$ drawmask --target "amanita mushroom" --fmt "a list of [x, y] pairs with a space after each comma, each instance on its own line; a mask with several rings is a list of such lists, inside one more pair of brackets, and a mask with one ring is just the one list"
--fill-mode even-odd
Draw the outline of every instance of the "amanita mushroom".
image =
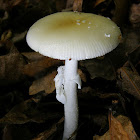
[[27, 34], [27, 42], [30, 47], [34, 50], [45, 56], [51, 57], [56, 59], [65, 60], [65, 66], [58, 67], [58, 73], [55, 78], [55, 82], [56, 90], [57, 95], [56, 96], [58, 100], [64, 104], [65, 116], [64, 130], [63, 139], [64, 140], [68, 139], [74, 132], [77, 128], [78, 124], [78, 113], [77, 88], [77, 83], [80, 90], [81, 86], [81, 81], [79, 76], [77, 72], [78, 65], [78, 61], [81, 60], [89, 59], [104, 55], [109, 52], [116, 48], [120, 41], [121, 35], [120, 29], [118, 28], [116, 24], [109, 19], [102, 16], [97, 15], [88, 13], [68, 12], [60, 12], [45, 17], [39, 20], [31, 26]]

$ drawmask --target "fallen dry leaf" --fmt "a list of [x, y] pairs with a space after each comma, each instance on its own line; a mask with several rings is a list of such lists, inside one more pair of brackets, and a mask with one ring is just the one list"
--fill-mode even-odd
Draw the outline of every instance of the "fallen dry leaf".
[[55, 90], [55, 84], [54, 79], [57, 73], [57, 71], [53, 71], [53, 72], [44, 77], [33, 82], [34, 83], [30, 86], [29, 91], [29, 95], [33, 95], [38, 93], [42, 91], [46, 91], [44, 92], [48, 94], [51, 93]]
[[91, 77], [91, 79], [93, 79], [97, 77], [101, 77], [108, 80], [113, 80], [117, 77], [116, 76], [113, 66], [107, 57], [104, 57], [104, 59], [94, 59], [83, 61], [80, 62], [80, 65], [86, 68], [89, 73]]
[[78, 69], [78, 73], [82, 81], [86, 82], [87, 80], [85, 73], [83, 73], [81, 69]]
[[15, 6], [19, 5], [23, 0], [0, 0], [0, 9], [6, 10], [10, 10], [11, 9]]
[[21, 3], [23, 0], [13, 0], [15, 1], [11, 1], [10, 6], [12, 4], [13, 7]]
[[14, 43], [18, 42], [24, 39], [27, 33], [27, 31], [24, 31], [24, 32], [16, 34], [13, 35], [12, 40]]
[[30, 63], [34, 61], [38, 61], [46, 57], [44, 57], [44, 56], [37, 52], [22, 52], [24, 53], [20, 53], [25, 57], [26, 57], [28, 62]]
[[118, 26], [120, 26], [126, 21], [127, 13], [128, 15], [129, 2], [131, 1], [127, 0], [120, 0], [122, 1], [118, 0], [114, 0], [115, 6], [115, 10], [114, 11], [112, 20], [116, 23], [117, 23]]
[[131, 6], [131, 10], [130, 17], [129, 18], [131, 23], [133, 26], [134, 27], [140, 27], [140, 4], [134, 4]]
[[9, 18], [9, 15], [7, 11], [5, 11], [3, 17], [0, 18], [0, 22], [3, 22]]
[[11, 30], [8, 30], [4, 32], [1, 36], [1, 40], [2, 42], [6, 42], [7, 40], [11, 38], [12, 34]]
[[140, 121], [140, 111], [139, 106], [140, 108], [140, 104], [139, 100], [134, 100], [134, 111], [136, 114], [136, 118], [138, 121], [139, 123]]
[[[103, 136], [98, 136], [98, 135], [93, 137], [93, 140], [135, 140], [139, 139], [137, 135], [138, 134], [136, 134], [131, 122], [128, 117], [120, 115], [116, 118], [115, 118], [111, 115], [109, 119], [111, 123], [110, 124], [110, 130], [106, 132]], [[112, 136], [111, 138], [110, 131], [112, 135]]]
[[5, 48], [7, 47], [8, 49], [5, 51], [9, 52], [5, 55], [0, 56], [0, 85], [4, 85], [13, 84], [18, 82], [24, 79], [25, 77], [22, 72], [23, 70], [23, 68], [26, 63], [24, 59], [20, 53], [19, 53], [11, 42], [7, 42]]
[[124, 129], [122, 125], [117, 119], [113, 117], [112, 112], [109, 116], [109, 131], [111, 139], [112, 140], [130, 140], [130, 139], [127, 133]]
[[74, 0], [73, 7], [73, 11], [76, 11], [81, 12], [82, 10], [82, 8], [83, 0]]
[[101, 3], [107, 0], [96, 0], [95, 5], [94, 3], [94, 8], [100, 4]]
[[73, 6], [74, 0], [67, 0], [66, 6], [66, 10], [68, 8], [71, 8]]
[[[28, 122], [31, 122], [42, 123], [48, 120], [56, 119], [61, 117], [62, 116], [60, 112], [58, 114], [59, 107], [58, 102], [56, 103], [53, 102], [53, 103], [48, 102], [48, 104], [46, 103], [45, 105], [40, 103], [40, 106], [38, 106], [38, 104], [31, 99], [29, 99], [24, 101], [19, 104], [15, 105], [4, 117], [0, 119], [0, 123], [3, 124], [7, 123], [8, 124], [24, 124]], [[46, 109], [47, 108], [45, 112], [43, 107], [44, 105]], [[54, 108], [51, 107], [54, 106]], [[52, 111], [53, 110], [55, 111]]]
[[[31, 140], [47, 140], [51, 137], [54, 137], [53, 136], [58, 130], [61, 125], [63, 125], [64, 119], [64, 117], [62, 118], [50, 128], [50, 129], [45, 131], [41, 133], [36, 137]], [[60, 134], [58, 135], [61, 137], [62, 137]], [[58, 136], [57, 139], [59, 139]], [[52, 139], [54, 138], [50, 138]]]
[[[57, 71], [52, 71], [54, 72], [50, 73], [42, 78], [39, 79], [33, 82], [34, 83], [30, 86], [29, 91], [29, 95], [34, 95], [42, 91], [45, 91], [46, 94], [48, 94], [52, 93], [55, 89], [55, 84], [54, 79], [57, 73]], [[84, 73], [79, 69], [78, 68], [78, 72], [82, 81], [86, 82], [86, 77]]]
[[125, 40], [125, 50], [126, 56], [127, 56], [134, 52], [135, 51], [139, 52], [139, 46], [140, 48], [139, 43], [140, 36], [139, 38], [139, 36], [136, 32], [132, 31], [133, 32], [129, 32], [127, 35], [127, 38]]
[[0, 65], [1, 63], [0, 72], [0, 85], [14, 84], [15, 83], [22, 80], [24, 77], [24, 75], [22, 73], [23, 66], [25, 65], [25, 61], [24, 60], [20, 54], [9, 54], [11, 55], [1, 56], [0, 57]]
[[123, 67], [119, 69], [118, 72], [119, 78], [118, 85], [121, 89], [129, 94], [133, 95], [134, 96], [138, 99], [140, 100], [140, 75], [139, 77], [138, 73], [132, 71], [130, 68], [126, 67]]
[[23, 70], [24, 74], [33, 77], [31, 76], [35, 76], [37, 73], [41, 72], [47, 68], [54, 66], [60, 65], [62, 62], [62, 61], [54, 59], [47, 57], [43, 57], [43, 58], [37, 61], [30, 63], [26, 65], [25, 66]]
[[3, 133], [2, 140], [12, 140], [12, 131], [11, 126], [7, 124], [4, 128], [3, 131]]
[[66, 0], [55, 0], [55, 4], [57, 12], [58, 11], [62, 11], [62, 9], [65, 9], [66, 4]]

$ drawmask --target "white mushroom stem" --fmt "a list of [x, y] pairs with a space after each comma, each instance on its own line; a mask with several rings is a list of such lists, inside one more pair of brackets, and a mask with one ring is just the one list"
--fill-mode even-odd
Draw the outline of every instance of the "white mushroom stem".
[[[60, 79], [61, 78], [63, 77], [63, 71], [60, 72], [60, 70], [58, 67], [58, 74], [55, 78], [55, 83], [57, 95], [58, 102], [59, 101], [63, 103], [64, 103], [65, 118], [64, 127], [63, 140], [68, 140], [73, 133], [74, 133], [77, 128], [78, 124], [78, 108], [77, 91], [77, 85], [78, 83], [78, 88], [81, 88], [81, 80], [79, 75], [77, 71], [78, 65], [78, 61], [76, 60], [66, 60], [65, 63], [65, 70], [62, 66], [59, 68], [64, 69], [64, 79]], [[62, 92], [62, 86], [64, 90]], [[60, 83], [62, 84], [60, 88]], [[63, 85], [64, 83], [64, 87]], [[59, 84], [59, 88], [58, 86]], [[59, 81], [58, 79], [59, 78]]]
[[71, 135], [77, 128], [78, 124], [78, 108], [77, 91], [77, 87], [76, 83], [78, 74], [77, 71], [78, 65], [78, 61], [76, 60], [66, 60], [65, 63], [65, 70], [64, 75], [65, 81], [64, 88], [66, 96], [66, 103], [64, 104], [65, 118], [64, 129], [63, 140], [67, 140]]

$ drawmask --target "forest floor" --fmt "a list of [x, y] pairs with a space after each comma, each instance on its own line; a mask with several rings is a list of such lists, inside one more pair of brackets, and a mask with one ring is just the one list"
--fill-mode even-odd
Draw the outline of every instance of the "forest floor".
[[[73, 10], [72, 9], [73, 0], [7, 0], [0, 0], [0, 84], [0, 139], [5, 140], [62, 140], [64, 119], [63, 105], [55, 99], [56, 94], [54, 82], [54, 78], [57, 73], [57, 66], [64, 65], [64, 61], [62, 61], [46, 57], [39, 54], [30, 49], [26, 42], [26, 34], [28, 30], [34, 22], [43, 17], [56, 12]], [[77, 140], [138, 140], [140, 137], [140, 59], [140, 5], [139, 0], [85, 0], [82, 4], [82, 11], [84, 12], [96, 14], [111, 18], [120, 28], [122, 32], [123, 38], [117, 48], [110, 53], [102, 57], [83, 61], [79, 61], [79, 71], [82, 82], [82, 89], [78, 91], [79, 113], [79, 123], [77, 131]]]

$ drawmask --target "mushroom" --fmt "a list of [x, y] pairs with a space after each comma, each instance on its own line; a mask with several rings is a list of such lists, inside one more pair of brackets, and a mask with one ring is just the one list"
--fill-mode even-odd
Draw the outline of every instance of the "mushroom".
[[65, 66], [61, 66], [57, 69], [58, 73], [55, 78], [56, 96], [57, 100], [64, 104], [65, 118], [64, 127], [63, 140], [66, 140], [70, 138], [72, 134], [76, 131], [78, 124], [78, 112], [77, 89], [77, 83], [80, 90], [81, 86], [81, 80], [79, 75], [77, 72], [78, 65], [78, 61], [81, 60], [89, 59], [104, 55], [109, 52], [116, 48], [120, 41], [121, 35], [120, 29], [118, 28], [116, 24], [109, 19], [102, 16], [97, 15], [88, 13], [70, 12], [60, 12], [47, 16], [39, 20], [31, 26], [27, 34], [27, 42], [30, 47], [37, 52], [43, 55], [56, 59], [65, 60]]

